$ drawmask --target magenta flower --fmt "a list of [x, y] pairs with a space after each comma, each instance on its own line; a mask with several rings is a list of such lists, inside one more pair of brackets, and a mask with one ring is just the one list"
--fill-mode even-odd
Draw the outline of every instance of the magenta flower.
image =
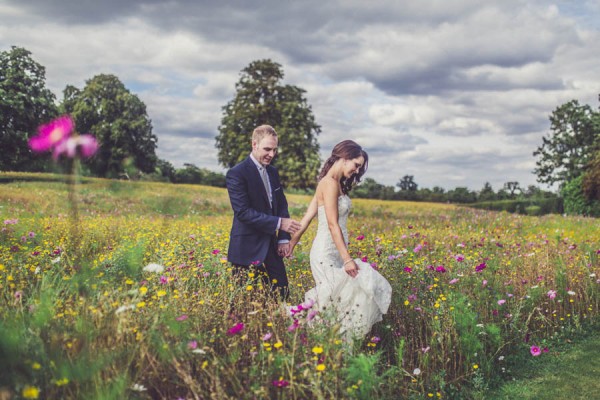
[[282, 378], [281, 378], [278, 380], [271, 381], [273, 386], [281, 388], [289, 386], [290, 383]]
[[294, 322], [288, 327], [288, 331], [291, 332], [295, 330], [299, 327], [299, 321], [296, 319], [294, 319]]
[[438, 266], [434, 269], [438, 272], [445, 273], [446, 271], [445, 267], [443, 266]]
[[176, 320], [182, 322], [180, 321], [184, 321], [188, 319], [188, 315], [184, 314], [176, 318]]
[[551, 299], [554, 299], [556, 297], [557, 293], [555, 290], [550, 290], [547, 292], [547, 296]]
[[70, 116], [66, 115], [56, 119], [45, 125], [40, 126], [38, 129], [38, 135], [29, 139], [29, 147], [35, 152], [39, 153], [55, 149], [58, 145], [67, 140], [73, 129], [73, 122]]
[[416, 246], [413, 250], [414, 253], [418, 253], [421, 249], [422, 251], [422, 245], [420, 244]]
[[497, 303], [498, 305], [502, 305], [506, 303], [506, 300], [502, 299], [498, 300]]
[[213, 255], [216, 255], [220, 253], [220, 250], [218, 249], [214, 249], [212, 252]]
[[194, 350], [197, 349], [198, 345], [198, 342], [196, 340], [192, 340], [188, 342], [187, 346], [190, 350]]
[[530, 351], [531, 355], [535, 357], [535, 356], [539, 356], [541, 353], [541, 351], [539, 347], [534, 345], [532, 347], [531, 345]]
[[460, 262], [464, 261], [465, 257], [463, 256], [465, 255], [459, 254], [455, 255], [454, 257], [456, 261]]
[[487, 266], [485, 262], [484, 262], [480, 264], [475, 267], [475, 271], [478, 272], [479, 272], [485, 269]]
[[412, 268], [410, 267], [404, 267], [403, 271], [404, 270], [406, 272], [410, 273], [412, 272]]
[[363, 235], [358, 235], [360, 236], [356, 237], [356, 241], [357, 240], [359, 241], [364, 240], [365, 236]]
[[238, 323], [232, 327], [227, 331], [227, 335], [235, 335], [242, 331], [244, 328], [244, 324], [240, 322], [241, 323]]

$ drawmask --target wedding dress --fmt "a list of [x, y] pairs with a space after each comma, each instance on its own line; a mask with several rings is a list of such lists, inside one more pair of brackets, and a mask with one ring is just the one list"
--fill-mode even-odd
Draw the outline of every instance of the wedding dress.
[[[382, 315], [387, 312], [391, 299], [392, 290], [389, 282], [372, 267], [358, 258], [354, 260], [359, 268], [358, 274], [354, 279], [346, 273], [343, 267], [343, 262], [329, 230], [324, 206], [319, 206], [318, 211], [318, 223], [317, 232], [310, 253], [310, 265], [316, 286], [305, 294], [305, 301], [314, 302], [320, 312], [330, 316], [341, 325], [341, 332], [352, 337], [363, 337], [370, 331], [373, 324], [382, 320]], [[351, 206], [351, 200], [347, 195], [343, 195], [338, 198], [338, 219], [343, 235], [345, 243], [348, 243], [347, 221]]]

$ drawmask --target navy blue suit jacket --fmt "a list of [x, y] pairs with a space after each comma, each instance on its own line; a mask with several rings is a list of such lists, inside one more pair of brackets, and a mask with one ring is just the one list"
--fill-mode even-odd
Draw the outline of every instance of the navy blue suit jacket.
[[288, 206], [287, 201], [282, 189], [278, 173], [275, 167], [269, 165], [266, 169], [269, 177], [272, 193], [273, 205], [271, 206], [259, 172], [253, 161], [249, 157], [232, 168], [226, 173], [226, 184], [232, 208], [234, 213], [228, 252], [228, 261], [234, 264], [245, 266], [264, 261], [272, 243], [276, 245], [277, 241], [283, 239], [290, 239], [290, 235], [283, 231], [276, 231], [279, 218], [289, 218]]

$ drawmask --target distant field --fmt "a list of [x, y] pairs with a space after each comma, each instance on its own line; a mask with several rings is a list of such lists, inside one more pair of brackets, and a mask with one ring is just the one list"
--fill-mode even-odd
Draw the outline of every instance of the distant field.
[[[0, 173], [0, 364], [0, 396], [56, 398], [371, 398], [453, 398], [479, 395], [509, 376], [506, 366], [531, 357], [531, 346], [546, 347], [556, 338], [587, 329], [587, 322], [598, 317], [600, 280], [600, 225], [597, 220], [553, 215], [537, 217], [491, 212], [440, 204], [353, 199], [349, 247], [353, 255], [364, 258], [390, 280], [394, 289], [393, 303], [385, 317], [364, 340], [349, 344], [341, 340], [333, 323], [310, 324], [301, 316], [296, 324], [265, 297], [264, 290], [250, 280], [244, 288], [232, 284], [226, 254], [232, 212], [224, 188], [85, 178], [76, 185], [73, 198], [61, 175]], [[288, 266], [294, 304], [302, 301], [303, 293], [313, 285], [308, 259], [314, 224]], [[289, 195], [291, 215], [300, 219], [310, 199], [307, 195]], [[142, 270], [152, 262], [165, 268], [154, 272]]]

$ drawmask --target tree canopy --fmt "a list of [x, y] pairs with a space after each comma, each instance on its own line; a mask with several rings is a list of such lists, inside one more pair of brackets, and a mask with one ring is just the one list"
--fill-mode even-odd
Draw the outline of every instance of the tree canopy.
[[121, 174], [132, 169], [147, 173], [154, 172], [157, 165], [158, 159], [155, 153], [157, 146], [157, 138], [152, 132], [152, 125], [146, 111], [146, 106], [136, 95], [132, 94], [116, 76], [102, 74], [94, 77], [86, 82], [86, 86], [82, 90], [70, 85], [65, 88], [63, 106], [65, 112], [70, 113], [76, 123], [77, 130], [81, 133], [89, 133], [95, 136], [99, 144], [98, 152], [86, 162], [92, 173], [98, 176], [107, 177], [117, 177]]
[[580, 105], [577, 100], [573, 100], [558, 107], [550, 116], [551, 132], [547, 137], [543, 137], [543, 144], [532, 154], [538, 158], [534, 172], [537, 176], [538, 182], [550, 184], [559, 183], [561, 186], [582, 174], [586, 166], [592, 159], [600, 147], [600, 113], [594, 110], [588, 105]]
[[0, 147], [2, 151], [0, 158], [0, 170], [10, 170], [29, 171], [41, 169], [40, 157], [34, 156], [27, 146], [28, 138], [36, 133], [37, 127], [41, 124], [47, 122], [58, 114], [54, 94], [45, 87], [45, 68], [31, 58], [31, 52], [23, 48], [12, 46], [11, 50], [0, 52]]
[[233, 99], [223, 107], [223, 115], [216, 140], [219, 162], [228, 169], [244, 159], [250, 152], [251, 135], [255, 127], [264, 124], [271, 125], [277, 131], [279, 139], [279, 154], [273, 163], [278, 167], [282, 183], [286, 186], [303, 189], [315, 187], [320, 164], [319, 149], [317, 136], [320, 132], [320, 126], [316, 124], [312, 109], [304, 96], [305, 90], [293, 85], [285, 85], [281, 83], [284, 75], [281, 65], [268, 59], [254, 61], [241, 71], [241, 76], [236, 85], [236, 93]]

